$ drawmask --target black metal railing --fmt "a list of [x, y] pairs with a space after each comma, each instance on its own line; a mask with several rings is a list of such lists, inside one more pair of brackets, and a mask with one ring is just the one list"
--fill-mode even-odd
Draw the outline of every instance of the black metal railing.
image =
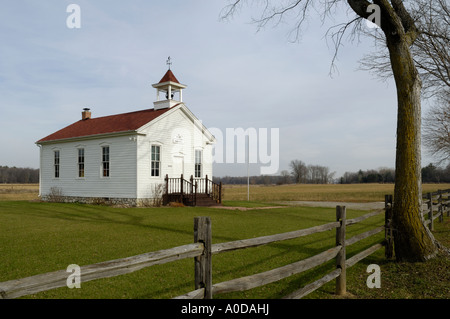
[[191, 175], [190, 179], [186, 180], [182, 173], [179, 178], [170, 178], [166, 174], [165, 181], [165, 185], [164, 204], [167, 204], [171, 201], [176, 201], [189, 206], [196, 206], [197, 202], [197, 198], [199, 194], [205, 194], [218, 203], [222, 203], [222, 182], [218, 184], [209, 179], [207, 174], [204, 178], [195, 178]]

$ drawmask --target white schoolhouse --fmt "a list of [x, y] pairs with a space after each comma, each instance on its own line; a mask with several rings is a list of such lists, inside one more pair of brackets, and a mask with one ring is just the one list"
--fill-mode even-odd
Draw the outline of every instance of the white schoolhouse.
[[[139, 206], [146, 200], [154, 198], [156, 193], [163, 189], [166, 194], [169, 190], [169, 181], [175, 182], [179, 178], [179, 184], [183, 184], [182, 175], [186, 183], [181, 192], [195, 192], [192, 187], [197, 179], [204, 187], [208, 187], [206, 177], [212, 180], [212, 148], [216, 139], [187, 107], [183, 102], [182, 91], [187, 86], [180, 83], [169, 68], [159, 83], [151, 85], [156, 89], [156, 100], [153, 108], [121, 114], [99, 117], [92, 116], [90, 109], [83, 110], [81, 119], [70, 125], [35, 142], [40, 148], [40, 197], [45, 201], [57, 196], [61, 201], [90, 203], [101, 200], [111, 203]], [[179, 189], [171, 192], [181, 193]]]

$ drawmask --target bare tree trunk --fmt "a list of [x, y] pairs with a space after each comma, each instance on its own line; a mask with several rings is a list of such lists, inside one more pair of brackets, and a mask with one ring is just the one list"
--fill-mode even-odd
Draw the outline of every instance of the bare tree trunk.
[[422, 200], [421, 181], [421, 101], [420, 97], [421, 91], [421, 81], [417, 70], [412, 59], [407, 41], [399, 41], [399, 37], [388, 37], [387, 42], [393, 71], [397, 89], [398, 108], [397, 129], [396, 170], [394, 196], [393, 218], [395, 233], [394, 239], [395, 245], [395, 252], [397, 260], [416, 261], [424, 261], [434, 256], [438, 250], [433, 236], [424, 225], [421, 213]]
[[[379, 16], [379, 26], [385, 35], [387, 47], [389, 51], [391, 65], [397, 88], [398, 110], [396, 164], [396, 177], [394, 193], [394, 213], [393, 220], [395, 229], [394, 240], [397, 260], [420, 261], [427, 260], [436, 254], [438, 246], [433, 236], [424, 225], [421, 213], [422, 196], [421, 191], [421, 81], [412, 57], [411, 48], [420, 33], [414, 19], [405, 7], [405, 0], [347, 0], [348, 4], [359, 17], [366, 19], [371, 18], [371, 13], [375, 4], [375, 14]], [[296, 25], [297, 34], [314, 0], [295, 0], [289, 5], [278, 4], [274, 5], [267, 1], [261, 18], [257, 22], [261, 28], [274, 18], [280, 22], [287, 11], [295, 11], [300, 18]], [[243, 0], [232, 0], [226, 11], [225, 17], [231, 15]], [[340, 2], [335, 0], [324, 0], [323, 13], [328, 14], [331, 7]], [[338, 31], [337, 49], [343, 34], [352, 21]]]

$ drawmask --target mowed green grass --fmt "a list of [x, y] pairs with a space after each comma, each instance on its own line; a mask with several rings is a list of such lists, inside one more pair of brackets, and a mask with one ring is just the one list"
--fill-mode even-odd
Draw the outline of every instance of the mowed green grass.
[[[210, 216], [212, 221], [213, 243], [224, 242], [285, 232], [306, 228], [330, 222], [335, 220], [335, 209], [325, 208], [287, 207], [267, 210], [257, 209], [242, 211], [198, 207], [120, 208], [74, 204], [45, 203], [21, 201], [1, 201], [0, 206], [0, 253], [2, 257], [0, 273], [0, 282], [63, 269], [71, 264], [86, 265], [169, 248], [193, 242], [193, 221], [195, 216]], [[192, 258], [151, 267], [130, 274], [87, 282], [81, 278], [81, 289], [60, 288], [25, 297], [34, 298], [171, 298], [194, 290], [194, 264]], [[272, 269], [312, 256], [334, 246], [335, 242], [335, 231], [328, 231], [323, 233], [254, 248], [225, 253], [213, 256], [213, 282], [216, 283]], [[215, 298], [280, 298], [334, 269], [334, 260], [325, 265], [304, 273], [258, 288], [243, 292], [215, 296]], [[347, 229], [347, 238], [382, 224], [384, 216], [380, 215], [369, 219], [360, 225], [353, 225]], [[382, 239], [383, 233], [347, 248], [348, 257]], [[362, 211], [348, 211], [348, 219], [367, 213]]]
[[[311, 185], [255, 186], [251, 188], [251, 202], [246, 201], [246, 186], [229, 187], [225, 188], [225, 204], [229, 206], [242, 206], [254, 208], [247, 211], [229, 210], [197, 207], [121, 208], [75, 204], [28, 202], [37, 196], [37, 186], [7, 185], [0, 189], [0, 252], [2, 259], [0, 266], [0, 282], [63, 269], [70, 264], [86, 265], [182, 245], [193, 242], [193, 220], [195, 216], [211, 216], [214, 243], [250, 238], [301, 229], [334, 221], [336, 209], [328, 208], [288, 207], [272, 209], [256, 209], [265, 206], [276, 206], [277, 201], [290, 200], [375, 201], [384, 201], [384, 194], [392, 194], [393, 185], [385, 184], [355, 185]], [[398, 263], [386, 260], [382, 249], [347, 270], [348, 297], [361, 298], [450, 298], [449, 258], [438, 258], [426, 263]], [[25, 297], [32, 298], [169, 298], [194, 290], [194, 268], [192, 258], [162, 265], [155, 266], [130, 274], [88, 282], [82, 282], [82, 289], [61, 288]], [[216, 283], [272, 269], [306, 258], [334, 246], [334, 230], [323, 233], [288, 241], [213, 256], [213, 282]], [[333, 260], [324, 265], [277, 282], [247, 291], [215, 296], [213, 298], [280, 298], [324, 275], [335, 268]], [[381, 265], [382, 289], [368, 289], [366, 267], [373, 263]], [[347, 238], [383, 224], [383, 215], [367, 219], [360, 225], [353, 225], [347, 228]], [[435, 222], [435, 236], [448, 247], [450, 243], [450, 221], [446, 216], [443, 223]], [[381, 233], [347, 248], [347, 258], [381, 240], [384, 234]], [[333, 281], [305, 298], [335, 298]], [[450, 188], [449, 184], [423, 184], [424, 192]], [[348, 210], [348, 219], [367, 213]]]

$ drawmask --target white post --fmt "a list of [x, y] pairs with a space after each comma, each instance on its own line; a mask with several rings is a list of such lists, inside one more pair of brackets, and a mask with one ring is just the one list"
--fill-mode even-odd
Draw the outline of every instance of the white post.
[[249, 133], [247, 136], [247, 201], [249, 201]]

